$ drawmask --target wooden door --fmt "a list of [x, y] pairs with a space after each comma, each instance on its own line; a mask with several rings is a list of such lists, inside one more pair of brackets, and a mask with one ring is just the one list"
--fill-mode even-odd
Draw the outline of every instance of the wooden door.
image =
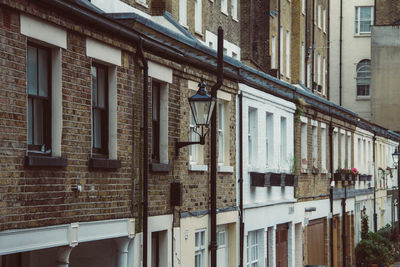
[[326, 228], [325, 225], [325, 218], [314, 220], [310, 221], [307, 227], [307, 265], [327, 265], [325, 260], [326, 256], [325, 235]]
[[288, 225], [286, 224], [282, 224], [277, 226], [276, 235], [276, 267], [288, 267]]
[[340, 234], [340, 220], [338, 216], [334, 216], [333, 221], [333, 252], [334, 266], [332, 267], [339, 267], [340, 258], [339, 260], [339, 258], [341, 254], [340, 251], [340, 239], [341, 241]]

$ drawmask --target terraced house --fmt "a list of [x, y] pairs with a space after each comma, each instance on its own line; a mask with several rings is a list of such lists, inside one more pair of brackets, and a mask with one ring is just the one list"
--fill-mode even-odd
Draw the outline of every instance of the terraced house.
[[[308, 265], [345, 266], [355, 264], [354, 246], [360, 239], [361, 215], [369, 215], [371, 229], [375, 230], [398, 219], [393, 204], [397, 196], [397, 174], [391, 157], [400, 140], [399, 134], [360, 118], [358, 114], [330, 102], [329, 62], [329, 1], [187, 0], [0, 0], [0, 223], [0, 267], [70, 266], [169, 267], [301, 266]], [[215, 103], [200, 109], [191, 101], [197, 96], [208, 96], [204, 90], [214, 97]], [[345, 175], [344, 168], [358, 168], [359, 175]]]

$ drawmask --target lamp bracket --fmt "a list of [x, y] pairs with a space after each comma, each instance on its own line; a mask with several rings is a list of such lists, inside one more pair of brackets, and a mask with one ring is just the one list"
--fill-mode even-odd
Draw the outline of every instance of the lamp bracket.
[[201, 136], [200, 137], [200, 141], [194, 141], [180, 142], [176, 142], [176, 148], [175, 146], [176, 151], [176, 155], [177, 157], [179, 153], [179, 149], [186, 146], [198, 144], [203, 145], [205, 144], [205, 137]]

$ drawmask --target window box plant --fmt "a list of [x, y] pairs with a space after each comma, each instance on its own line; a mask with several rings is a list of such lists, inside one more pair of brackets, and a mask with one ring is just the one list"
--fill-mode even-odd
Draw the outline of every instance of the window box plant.
[[355, 181], [358, 174], [359, 174], [357, 169], [355, 168], [349, 169], [343, 168], [345, 169], [338, 168], [334, 174], [334, 180], [337, 181]]

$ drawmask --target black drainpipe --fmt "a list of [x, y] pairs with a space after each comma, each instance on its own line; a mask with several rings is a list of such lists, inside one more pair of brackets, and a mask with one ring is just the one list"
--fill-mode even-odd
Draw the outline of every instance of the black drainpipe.
[[316, 18], [315, 11], [316, 13], [315, 6], [315, 1], [317, 0], [313, 0], [312, 12], [313, 16], [312, 21], [312, 39], [311, 50], [312, 54], [311, 63], [311, 86], [313, 94], [314, 92], [314, 84], [315, 76], [314, 78], [315, 73], [314, 69], [315, 51], [315, 16]]
[[240, 223], [240, 256], [239, 267], [243, 267], [244, 247], [244, 221], [243, 198], [243, 96], [242, 92], [238, 95], [239, 101], [239, 191], [239, 201]]
[[346, 267], [346, 203], [347, 193], [347, 189], [346, 185], [344, 185], [345, 182], [343, 180], [344, 191], [344, 197], [342, 200], [342, 246], [343, 262], [342, 266], [345, 267]]
[[330, 210], [331, 214], [330, 223], [330, 244], [329, 242], [330, 248], [330, 256], [331, 254], [330, 261], [330, 266], [333, 267], [334, 265], [334, 256], [333, 235], [333, 212], [334, 214], [333, 205], [334, 202], [333, 197], [333, 192], [334, 188], [332, 184], [334, 180], [333, 159], [333, 149], [332, 151], [333, 145], [333, 133], [334, 127], [332, 126], [332, 122], [330, 122], [329, 129], [329, 145], [330, 149], [329, 153], [330, 167], [331, 180], [330, 191]]
[[343, 9], [343, 5], [342, 1], [344, 0], [340, 0], [340, 35], [339, 50], [340, 48], [339, 57], [339, 105], [342, 106], [342, 31]]
[[327, 40], [328, 38], [327, 47], [327, 79], [326, 84], [327, 94], [327, 98], [330, 102], [330, 0], [328, 0], [327, 13], [328, 22], [327, 23]]
[[[217, 125], [216, 121], [217, 115], [217, 109], [215, 106], [211, 119], [211, 172], [210, 182], [211, 184], [211, 241], [209, 247], [211, 251], [211, 267], [217, 267], [217, 247], [216, 232], [217, 228], [216, 215], [216, 199], [217, 190], [216, 192], [217, 174]], [[221, 26], [219, 26], [218, 31], [218, 47], [217, 54], [218, 58], [217, 65], [217, 83], [213, 86], [211, 90], [211, 95], [217, 99], [217, 90], [219, 90], [223, 82], [223, 30]]]
[[304, 83], [308, 89], [310, 86], [308, 83], [308, 61], [310, 54], [309, 56], [308, 39], [308, 1], [305, 1], [305, 30], [304, 34], [305, 40], [305, 48], [304, 46], [305, 52], [304, 50], [305, 56], [305, 60], [304, 64], [305, 72]]
[[278, 77], [276, 78], [280, 79], [281, 77], [281, 64], [282, 66], [281, 57], [281, 37], [282, 39], [280, 27], [281, 27], [281, 0], [278, 0], [278, 35], [278, 48], [279, 46], [278, 53]]
[[143, 252], [143, 266], [147, 266], [148, 234], [148, 163], [148, 115], [148, 65], [147, 60], [144, 55], [143, 48], [142, 39], [140, 39], [138, 49], [138, 55], [141, 60], [143, 65], [142, 70], [143, 68], [143, 126], [144, 130], [143, 139]]
[[376, 165], [375, 167], [376, 161], [375, 163], [376, 155], [375, 143], [376, 141], [376, 133], [374, 133], [373, 140], [373, 154], [374, 170], [373, 168], [374, 176], [374, 185], [373, 189], [374, 191], [373, 208], [374, 211], [373, 216], [373, 220], [374, 232], [377, 232], [377, 221], [376, 204], [376, 191], [377, 179], [375, 169], [376, 171]]

